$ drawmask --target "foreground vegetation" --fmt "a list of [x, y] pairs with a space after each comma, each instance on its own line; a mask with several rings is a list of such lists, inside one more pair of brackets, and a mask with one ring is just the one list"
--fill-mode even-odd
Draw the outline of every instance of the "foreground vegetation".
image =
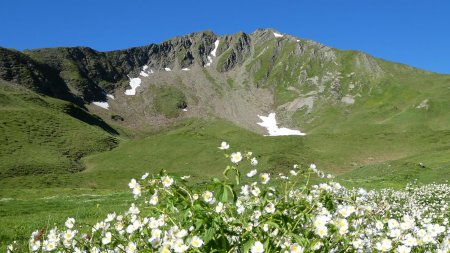
[[[425, 134], [420, 137], [416, 135], [398, 133], [370, 136], [353, 130], [353, 135], [340, 133], [336, 134], [313, 134], [302, 137], [266, 137], [244, 130], [224, 121], [214, 120], [208, 121], [188, 120], [167, 131], [152, 134], [145, 138], [132, 140], [122, 140], [118, 147], [108, 152], [98, 153], [81, 159], [87, 170], [77, 173], [57, 172], [49, 174], [18, 175], [0, 178], [0, 224], [4, 227], [0, 231], [0, 251], [4, 251], [7, 244], [15, 240], [26, 245], [29, 235], [37, 228], [50, 228], [55, 224], [61, 224], [68, 217], [74, 217], [80, 223], [93, 223], [111, 212], [125, 210], [132, 200], [127, 198], [127, 184], [132, 177], [136, 178], [148, 171], [152, 174], [156, 174], [162, 169], [166, 169], [169, 174], [179, 176], [190, 175], [189, 183], [196, 184], [208, 181], [213, 177], [220, 177], [227, 162], [221, 159], [221, 151], [215, 148], [223, 136], [235, 144], [236, 149], [244, 150], [251, 146], [259, 162], [259, 167], [274, 175], [289, 172], [293, 164], [298, 164], [304, 168], [314, 162], [329, 173], [336, 174], [336, 181], [347, 187], [362, 187], [372, 189], [391, 187], [399, 190], [415, 180], [422, 184], [437, 182], [446, 183], [449, 177], [450, 167], [449, 152], [445, 147], [445, 141], [440, 144], [431, 143], [430, 136]], [[399, 151], [413, 154], [397, 160], [380, 160]], [[447, 139], [446, 133], [436, 134], [442, 141]], [[312, 184], [320, 184], [319, 178], [311, 178]]]
[[[134, 196], [135, 201], [123, 214], [112, 212], [103, 220], [92, 225], [80, 224], [75, 218], [67, 218], [64, 228], [56, 226], [34, 231], [29, 240], [29, 251], [66, 252], [253, 252], [294, 252], [391, 251], [404, 252], [419, 251], [448, 252], [450, 248], [450, 236], [448, 224], [450, 216], [450, 189], [448, 185], [409, 186], [403, 191], [386, 190], [378, 191], [367, 191], [363, 189], [348, 189], [333, 181], [332, 176], [317, 169], [315, 163], [305, 168], [295, 164], [286, 173], [272, 174], [265, 171], [251, 152], [236, 152], [224, 154], [231, 162], [224, 170], [222, 179], [214, 178], [211, 183], [195, 187], [189, 186], [189, 175], [177, 179], [163, 171], [156, 175], [145, 174], [138, 180], [132, 179], [128, 185]], [[332, 181], [311, 186], [309, 184], [311, 177], [324, 178]], [[21, 244], [8, 245], [8, 252], [22, 252]], [[228, 150], [230, 145], [223, 142], [219, 149]]]

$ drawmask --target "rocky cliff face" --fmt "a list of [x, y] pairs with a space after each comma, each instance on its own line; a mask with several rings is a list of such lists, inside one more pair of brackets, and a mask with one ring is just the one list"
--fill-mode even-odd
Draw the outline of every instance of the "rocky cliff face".
[[[22, 53], [1, 48], [0, 69], [2, 79], [19, 83], [31, 87], [36, 87], [37, 91], [59, 97], [59, 93], [55, 91], [51, 92], [47, 89], [54, 89], [55, 84], [62, 86], [66, 85], [74, 95], [87, 102], [104, 99], [104, 91], [111, 91], [126, 84], [128, 77], [138, 76], [141, 67], [146, 65], [154, 71], [160, 71], [168, 68], [175, 70], [196, 66], [207, 66], [214, 48], [218, 60], [214, 65], [218, 72], [223, 73], [242, 66], [246, 61], [250, 63], [247, 67], [252, 76], [251, 81], [258, 83], [269, 81], [272, 75], [282, 74], [301, 81], [319, 70], [313, 68], [315, 64], [327, 71], [324, 65], [331, 63], [338, 65], [335, 50], [311, 41], [301, 40], [288, 35], [274, 36], [275, 31], [260, 29], [251, 34], [241, 33], [230, 35], [218, 36], [208, 31], [196, 33], [174, 38], [160, 44], [153, 44], [146, 46], [107, 52], [100, 52], [84, 47], [39, 49], [27, 51]], [[362, 54], [355, 60], [357, 67], [378, 75], [382, 73], [377, 64], [366, 55]], [[285, 66], [287, 62], [280, 61], [295, 59], [295, 65]], [[215, 41], [219, 41], [218, 48], [215, 49]]]
[[45, 64], [40, 63], [20, 52], [3, 48], [0, 48], [0, 79], [10, 81], [19, 84], [36, 92], [60, 98], [74, 102], [76, 101], [65, 84], [63, 79], [60, 78], [57, 70]]

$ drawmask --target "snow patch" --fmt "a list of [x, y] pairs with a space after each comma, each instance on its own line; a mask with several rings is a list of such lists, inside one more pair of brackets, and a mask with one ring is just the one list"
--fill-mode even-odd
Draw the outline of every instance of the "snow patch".
[[138, 86], [139, 87], [141, 83], [141, 79], [139, 78], [130, 78], [130, 80], [129, 84], [131, 87], [131, 89], [127, 89], [125, 92], [125, 95], [134, 95], [136, 94], [136, 90]]
[[106, 94], [107, 97], [113, 99], [115, 99], [114, 95], [110, 94]]
[[218, 40], [216, 40], [214, 44], [215, 46], [213, 50], [211, 51], [211, 55], [215, 57], [216, 57], [216, 54], [219, 44], [220, 41]]
[[300, 42], [299, 38], [298, 40], [297, 38], [296, 42]]
[[96, 101], [97, 102], [93, 102], [91, 103], [97, 106], [101, 107], [107, 110], [109, 110], [109, 106], [108, 102], [104, 102]]
[[280, 38], [284, 36], [285, 35], [283, 35], [279, 33], [274, 32], [273, 34], [276, 38]]
[[213, 60], [214, 59], [211, 57], [216, 57], [216, 53], [219, 45], [219, 42], [221, 41], [217, 40], [214, 43], [215, 47], [214, 48], [211, 52], [209, 56], [208, 54], [208, 61], [205, 66], [210, 66]]
[[181, 70], [185, 71], [189, 71], [191, 69], [189, 68], [184, 68]]
[[142, 68], [142, 71], [140, 72], [140, 76], [148, 77], [150, 75], [148, 74], [153, 74], [153, 70], [150, 69], [150, 71], [147, 71], [148, 67], [149, 69], [148, 65], [144, 65]]
[[269, 134], [264, 136], [286, 136], [295, 135], [302, 136], [307, 135], [298, 130], [294, 130], [286, 128], [280, 128], [277, 126], [276, 117], [275, 119], [276, 114], [274, 113], [270, 113], [267, 117], [258, 115], [258, 116], [262, 122], [256, 123], [259, 125], [267, 129]]
[[165, 71], [171, 71], [171, 69], [167, 67], [163, 69], [165, 69]]

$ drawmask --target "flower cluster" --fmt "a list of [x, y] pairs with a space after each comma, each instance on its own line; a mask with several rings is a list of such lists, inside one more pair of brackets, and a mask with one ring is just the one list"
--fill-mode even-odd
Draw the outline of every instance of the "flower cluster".
[[[292, 252], [450, 252], [450, 206], [450, 185], [409, 186], [403, 191], [386, 190], [378, 191], [367, 191], [363, 189], [348, 189], [333, 180], [311, 186], [307, 185], [310, 177], [333, 178], [318, 170], [315, 164], [303, 167], [295, 164], [287, 173], [272, 175], [258, 167], [258, 162], [251, 152], [233, 152], [227, 156], [232, 164], [225, 169], [223, 180], [215, 178], [211, 183], [201, 187], [189, 187], [184, 183], [188, 178], [177, 180], [164, 172], [151, 176], [147, 173], [139, 180], [132, 179], [129, 185], [136, 200], [124, 214], [111, 213], [103, 220], [89, 228], [78, 226], [73, 218], [67, 219], [64, 229], [53, 228], [49, 231], [34, 231], [29, 242], [29, 250], [33, 252], [215, 252]], [[226, 150], [231, 147], [223, 141], [218, 149]], [[231, 180], [230, 173], [235, 173], [235, 178]]]

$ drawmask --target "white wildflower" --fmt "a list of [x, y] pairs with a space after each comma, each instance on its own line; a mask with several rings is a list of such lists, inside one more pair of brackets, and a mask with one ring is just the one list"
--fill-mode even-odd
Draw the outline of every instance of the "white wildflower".
[[391, 250], [392, 248], [392, 241], [389, 239], [384, 239], [382, 240], [381, 241], [381, 242], [376, 243], [376, 249], [383, 252], [387, 252]]
[[202, 196], [203, 196], [204, 201], [208, 203], [212, 203], [214, 199], [214, 197], [212, 193], [213, 192], [207, 191], [205, 191]]
[[249, 177], [250, 178], [257, 174], [257, 170], [255, 169], [252, 170], [246, 174], [248, 178]]
[[102, 239], [102, 244], [105, 245], [109, 244], [110, 243], [112, 238], [112, 234], [110, 232], [106, 232], [108, 233], [105, 233], [105, 235]]
[[323, 238], [327, 236], [328, 234], [328, 228], [325, 226], [320, 226], [315, 228], [315, 233], [321, 238]]
[[133, 242], [129, 242], [126, 248], [125, 247], [125, 252], [128, 253], [135, 253], [137, 250], [136, 244]]
[[257, 241], [252, 245], [250, 252], [251, 250], [251, 253], [263, 253], [264, 251], [264, 246], [261, 242]]
[[195, 248], [198, 248], [202, 246], [203, 245], [203, 241], [200, 237], [196, 236], [194, 236], [190, 241], [190, 245]]
[[68, 218], [65, 223], [65, 226], [70, 229], [73, 228], [75, 221], [75, 219], [73, 218]]
[[221, 147], [220, 145], [219, 149], [224, 150], [225, 150], [229, 149], [230, 145], [226, 142], [225, 141], [221, 142]]
[[411, 250], [412, 249], [404, 245], [401, 245], [397, 247], [396, 252], [399, 253], [410, 253]]
[[163, 176], [162, 178], [161, 176], [161, 181], [164, 187], [170, 187], [173, 183], [174, 182], [173, 178], [172, 178], [168, 176]]
[[155, 192], [150, 199], [149, 202], [151, 205], [157, 205], [159, 200], [157, 193]]
[[275, 211], [275, 205], [273, 203], [269, 202], [265, 207], [264, 210], [268, 213], [274, 213]]
[[131, 179], [130, 183], [128, 185], [130, 189], [134, 189], [138, 183], [137, 183], [136, 179], [132, 178], [134, 179]]
[[216, 213], [221, 213], [223, 209], [223, 203], [222, 202], [218, 202], [216, 207], [215, 210]]
[[267, 184], [269, 182], [270, 178], [270, 174], [266, 173], [262, 173], [261, 175], [260, 173], [260, 179], [262, 184]]
[[239, 152], [235, 152], [237, 153], [232, 153], [231, 156], [231, 162], [235, 163], [235, 164], [239, 163], [242, 159], [242, 154]]
[[147, 173], [146, 173], [140, 178], [143, 180], [145, 180], [149, 175], [148, 171]]
[[291, 245], [290, 248], [290, 253], [302, 253], [304, 252], [304, 248], [297, 243], [295, 243]]

